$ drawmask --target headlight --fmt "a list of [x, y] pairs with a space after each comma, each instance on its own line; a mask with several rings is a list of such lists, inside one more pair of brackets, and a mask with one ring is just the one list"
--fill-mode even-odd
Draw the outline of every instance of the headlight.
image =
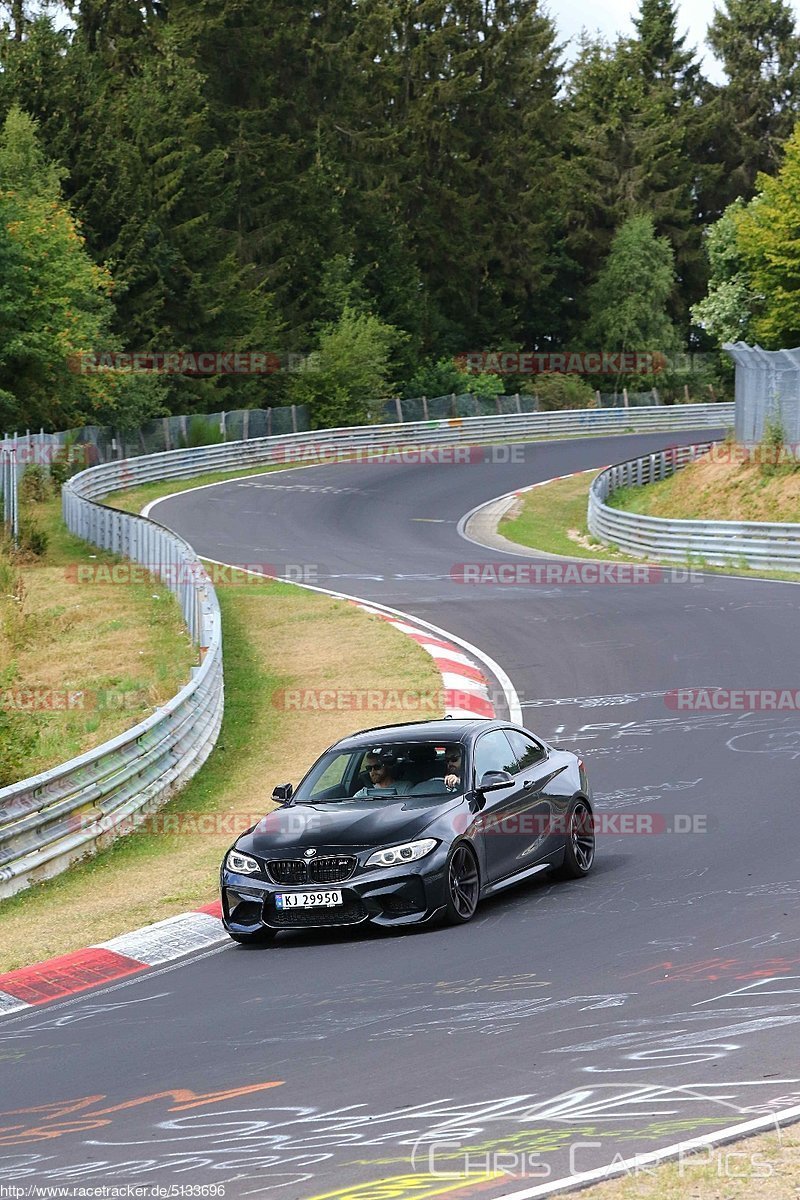
[[416, 861], [427, 855], [436, 847], [437, 843], [435, 839], [428, 838], [409, 843], [376, 851], [367, 859], [366, 866], [382, 866], [386, 867]]
[[257, 861], [251, 857], [234, 850], [230, 850], [226, 859], [226, 865], [229, 870], [239, 874], [250, 874], [259, 872], [261, 868]]

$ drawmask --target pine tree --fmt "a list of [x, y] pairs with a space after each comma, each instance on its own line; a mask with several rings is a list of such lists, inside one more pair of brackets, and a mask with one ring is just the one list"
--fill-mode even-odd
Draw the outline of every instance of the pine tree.
[[800, 82], [800, 44], [792, 6], [784, 0], [724, 0], [724, 7], [717, 8], [708, 32], [707, 42], [722, 64], [727, 80], [719, 95], [725, 169], [721, 200], [723, 204], [740, 195], [748, 199], [753, 195], [758, 171], [774, 174], [780, 161], [781, 146], [789, 136], [798, 113], [798, 86]]
[[619, 38], [612, 48], [600, 40], [585, 40], [571, 75], [570, 98], [573, 159], [571, 166], [576, 184], [570, 202], [570, 230], [568, 244], [573, 259], [583, 266], [583, 280], [590, 284], [608, 247], [615, 228], [641, 209], [652, 214], [658, 234], [668, 237], [675, 255], [676, 275], [670, 306], [672, 317], [689, 336], [689, 306], [705, 292], [706, 262], [702, 248], [702, 217], [700, 209], [714, 175], [714, 165], [704, 165], [710, 156], [711, 129], [702, 102], [709, 94], [693, 52], [685, 48], [685, 37], [678, 35], [674, 0], [641, 0], [638, 16], [634, 20], [637, 36], [632, 39]]
[[[185, 58], [170, 28], [157, 24], [151, 35], [156, 49], [137, 60], [136, 39], [106, 47], [102, 27], [91, 36], [80, 30], [70, 58], [75, 78], [74, 92], [84, 98], [75, 116], [68, 156], [72, 163], [74, 201], [84, 217], [95, 259], [109, 263], [116, 281], [117, 327], [130, 350], [278, 350], [278, 324], [270, 297], [251, 268], [241, 265], [223, 226], [225, 150], [215, 145], [200, 73]], [[170, 379], [171, 403], [176, 412], [225, 405], [215, 394], [221, 388], [237, 387], [238, 405], [279, 399], [285, 382], [278, 376], [251, 381]], [[114, 68], [121, 55], [128, 67], [123, 72]]]
[[86, 423], [103, 424], [145, 419], [159, 404], [158, 390], [137, 388], [130, 379], [100, 374], [84, 374], [76, 368], [83, 356], [117, 347], [109, 332], [113, 313], [110, 297], [112, 282], [107, 271], [91, 262], [75, 223], [63, 201], [60, 186], [61, 171], [49, 163], [38, 142], [35, 122], [17, 106], [11, 108], [0, 133], [0, 386], [4, 424], [59, 429]]
[[556, 99], [561, 79], [553, 25], [534, 3], [511, 0], [495, 3], [484, 0], [422, 0], [374, 0], [365, 13], [384, 45], [378, 87], [384, 111], [373, 115], [370, 137], [378, 152], [371, 165], [374, 175], [383, 170], [423, 283], [420, 300], [425, 312], [425, 346], [439, 351], [534, 337], [551, 328], [556, 259], [559, 170], [563, 125]]

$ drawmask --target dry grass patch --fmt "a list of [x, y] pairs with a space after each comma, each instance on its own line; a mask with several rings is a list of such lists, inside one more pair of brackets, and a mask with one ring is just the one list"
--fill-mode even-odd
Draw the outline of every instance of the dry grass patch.
[[75, 582], [77, 566], [109, 565], [115, 560], [69, 534], [61, 524], [59, 501], [53, 500], [31, 506], [50, 537], [47, 553], [42, 559], [30, 557], [12, 566], [19, 579], [16, 597], [0, 604], [0, 721], [5, 727], [0, 765], [0, 787], [86, 752], [142, 720], [186, 684], [196, 657], [175, 598], [159, 580], [121, 584]]
[[[220, 738], [211, 758], [175, 801], [162, 811], [166, 818], [178, 817], [183, 832], [158, 833], [163, 824], [156, 816], [146, 831], [127, 836], [91, 860], [0, 905], [0, 971], [76, 949], [214, 900], [219, 862], [236, 835], [271, 807], [271, 787], [283, 781], [297, 782], [313, 759], [333, 740], [358, 729], [412, 718], [393, 707], [358, 711], [358, 698], [382, 689], [401, 688], [438, 698], [441, 680], [432, 660], [418, 645], [380, 618], [369, 616], [354, 605], [279, 583], [244, 583], [219, 588], [225, 657], [226, 711]], [[317, 690], [339, 691], [339, 706], [330, 711], [312, 705]], [[305, 703], [299, 708], [284, 701], [285, 688], [304, 695]], [[440, 716], [439, 706], [425, 715]]]
[[678, 519], [745, 520], [771, 522], [800, 522], [800, 470], [788, 471], [780, 467], [769, 475], [757, 461], [742, 461], [741, 449], [725, 444], [667, 479], [643, 488], [626, 488], [614, 498], [615, 506], [650, 515]]
[[579, 1193], [587, 1200], [797, 1200], [800, 1177], [800, 1125], [795, 1124], [775, 1133], [748, 1138], [728, 1145], [710, 1148], [693, 1155], [685, 1155], [682, 1162], [673, 1162], [632, 1173], [619, 1179], [595, 1186]]

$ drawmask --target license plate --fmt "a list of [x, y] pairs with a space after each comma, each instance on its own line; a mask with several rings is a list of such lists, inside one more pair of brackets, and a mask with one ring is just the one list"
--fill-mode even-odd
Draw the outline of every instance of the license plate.
[[324, 907], [331, 907], [343, 904], [341, 890], [325, 890], [326, 891], [284, 893], [275, 895], [275, 904], [277, 909]]

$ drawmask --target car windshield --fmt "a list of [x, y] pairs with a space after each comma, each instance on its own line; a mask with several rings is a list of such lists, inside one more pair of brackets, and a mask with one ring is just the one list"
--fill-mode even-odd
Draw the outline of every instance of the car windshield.
[[369, 803], [396, 799], [401, 802], [406, 798], [440, 800], [459, 795], [464, 791], [464, 751], [461, 745], [430, 741], [417, 741], [405, 743], [380, 743], [347, 751], [329, 751], [321, 757], [301, 783], [293, 796], [296, 803], [319, 803], [352, 801]]

